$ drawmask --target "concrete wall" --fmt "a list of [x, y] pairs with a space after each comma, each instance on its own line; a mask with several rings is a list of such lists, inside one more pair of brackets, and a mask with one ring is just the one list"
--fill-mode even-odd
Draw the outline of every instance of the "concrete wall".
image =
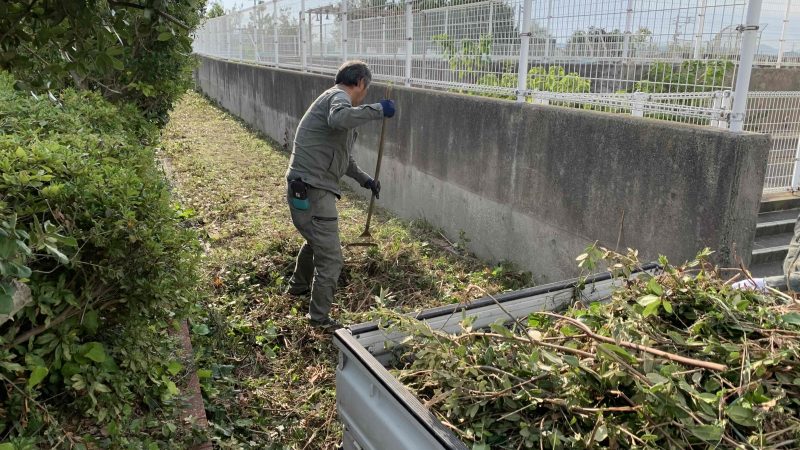
[[750, 90], [755, 91], [800, 91], [800, 68], [794, 67], [775, 68], [763, 67], [754, 67], [751, 75], [750, 86]]
[[[597, 239], [602, 245], [638, 248], [643, 260], [655, 259], [661, 252], [675, 261], [689, 259], [704, 245], [717, 250], [721, 262], [730, 262], [734, 251], [747, 262], [750, 256], [769, 145], [768, 137], [574, 109], [534, 105], [395, 86], [392, 96], [398, 104], [398, 115], [389, 121], [381, 178], [384, 186], [379, 204], [407, 218], [424, 218], [456, 240], [462, 230], [471, 241], [471, 250], [489, 260], [510, 260], [533, 273], [539, 283], [576, 276], [575, 257], [589, 244]], [[329, 78], [203, 58], [195, 77], [200, 88], [224, 107], [281, 143], [290, 143], [296, 125], [310, 102], [333, 82]], [[363, 126], [356, 150], [356, 161], [370, 173], [374, 168], [380, 122]], [[384, 88], [376, 84], [370, 92], [372, 102], [382, 95]]]

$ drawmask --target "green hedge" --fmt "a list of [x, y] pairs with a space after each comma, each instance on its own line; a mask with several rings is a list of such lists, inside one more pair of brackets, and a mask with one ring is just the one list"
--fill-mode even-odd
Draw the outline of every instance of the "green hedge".
[[[169, 445], [188, 438], [185, 429], [174, 418], [181, 404], [175, 380], [184, 370], [166, 332], [171, 319], [191, 304], [198, 250], [195, 234], [180, 225], [181, 211], [171, 203], [168, 187], [156, 163], [154, 148], [158, 141], [158, 128], [144, 120], [134, 106], [113, 105], [95, 93], [66, 90], [59, 98], [39, 98], [13, 89], [13, 77], [0, 72], [0, 376], [4, 388], [0, 393], [0, 442], [11, 441], [20, 446], [87, 441], [92, 434], [100, 444], [138, 442], [146, 447]], [[74, 434], [64, 442], [67, 430]]]

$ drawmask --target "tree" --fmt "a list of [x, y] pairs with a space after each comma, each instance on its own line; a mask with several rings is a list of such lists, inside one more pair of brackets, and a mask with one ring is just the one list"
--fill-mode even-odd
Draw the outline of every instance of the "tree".
[[17, 89], [38, 92], [57, 91], [68, 86], [96, 90], [112, 101], [133, 101], [148, 118], [163, 122], [172, 103], [189, 85], [189, 69], [192, 59], [190, 34], [199, 22], [204, 10], [204, 0], [135, 0], [127, 1], [105, 0], [12, 0], [0, 2], [0, 49], [0, 68], [10, 71], [17, 80]]
[[218, 3], [214, 3], [209, 10], [206, 15], [207, 18], [213, 18], [222, 16], [226, 14], [222, 6]]

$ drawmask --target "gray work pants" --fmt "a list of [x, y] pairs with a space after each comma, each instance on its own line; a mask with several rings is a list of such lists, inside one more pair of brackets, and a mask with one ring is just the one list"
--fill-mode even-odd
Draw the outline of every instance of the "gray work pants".
[[[336, 207], [337, 198], [332, 192], [308, 186], [308, 196], [310, 207], [306, 210], [298, 210], [289, 204], [293, 224], [306, 241], [302, 246], [297, 256], [295, 269], [289, 284], [289, 291], [298, 293], [311, 289], [309, 313], [311, 320], [319, 321], [328, 317], [334, 298], [334, 294], [343, 263], [338, 227], [338, 215]], [[290, 197], [287, 186], [287, 202]]]

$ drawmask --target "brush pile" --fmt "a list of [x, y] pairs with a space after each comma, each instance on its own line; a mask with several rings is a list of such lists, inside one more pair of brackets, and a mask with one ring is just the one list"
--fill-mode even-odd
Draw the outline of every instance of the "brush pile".
[[[462, 320], [462, 333], [455, 335], [434, 331], [416, 320], [394, 318], [392, 327], [410, 334], [394, 374], [472, 449], [567, 448], [798, 448], [800, 431], [800, 309], [795, 299], [777, 292], [763, 293], [733, 290], [705, 260], [709, 252], [702, 252], [697, 260], [676, 268], [662, 258], [663, 273], [626, 281], [607, 302], [587, 304], [579, 301], [565, 313], [532, 313], [526, 321], [514, 320], [493, 324], [490, 329], [472, 330], [470, 316]], [[636, 263], [635, 252], [625, 256], [595, 249], [582, 257], [606, 259], [617, 274], [629, 273]]]

